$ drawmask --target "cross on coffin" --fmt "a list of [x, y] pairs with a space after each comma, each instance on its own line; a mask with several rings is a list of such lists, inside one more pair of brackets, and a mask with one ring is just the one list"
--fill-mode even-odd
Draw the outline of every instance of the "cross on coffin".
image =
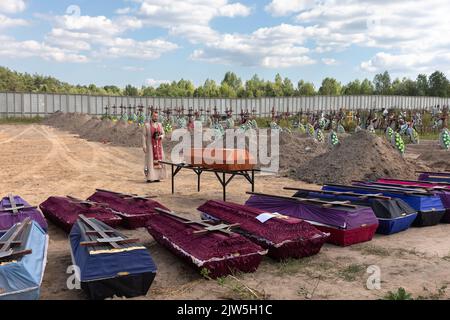
[[108, 244], [112, 246], [115, 249], [120, 249], [122, 248], [121, 244], [137, 243], [139, 239], [124, 238], [120, 236], [114, 237], [110, 237], [107, 233], [112, 233], [116, 230], [105, 230], [101, 228], [90, 219], [85, 216], [81, 214], [79, 217], [86, 225], [92, 229], [87, 231], [86, 233], [91, 234], [98, 234], [100, 237], [92, 241], [88, 241], [80, 242], [80, 246], [92, 246]]
[[0, 212], [7, 212], [12, 211], [13, 214], [18, 214], [19, 212], [19, 210], [28, 209], [35, 209], [38, 207], [34, 206], [30, 206], [18, 205], [15, 200], [13, 195], [9, 193], [8, 197], [10, 204], [10, 208], [4, 208], [0, 209]]
[[93, 205], [102, 206], [107, 206], [107, 204], [103, 203], [94, 202], [92, 201], [79, 199], [75, 197], [68, 195], [67, 198], [71, 200], [74, 203], [82, 204], [90, 206], [95, 206]]
[[231, 229], [239, 226], [241, 224], [230, 224], [232, 225], [225, 224], [211, 225], [203, 222], [190, 220], [186, 218], [176, 214], [176, 213], [172, 211], [168, 211], [160, 208], [155, 208], [155, 210], [159, 213], [165, 214], [169, 216], [171, 216], [183, 221], [184, 224], [195, 224], [200, 225], [205, 228], [204, 229], [195, 231], [192, 233], [197, 234], [201, 234], [209, 232], [219, 232], [228, 235], [232, 235], [233, 233]]
[[0, 260], [7, 259], [5, 258], [11, 259], [14, 257], [30, 254], [32, 253], [32, 249], [26, 249], [18, 251], [14, 251], [13, 248], [15, 246], [19, 246], [22, 244], [22, 240], [19, 237], [27, 226], [31, 223], [31, 219], [28, 217], [19, 224], [15, 226], [16, 228], [11, 236], [5, 241], [0, 241]]
[[148, 195], [141, 195], [133, 194], [121, 193], [103, 189], [96, 189], [96, 191], [111, 193], [115, 194], [127, 200], [133, 199], [146, 200], [154, 198], [156, 198], [156, 196]]

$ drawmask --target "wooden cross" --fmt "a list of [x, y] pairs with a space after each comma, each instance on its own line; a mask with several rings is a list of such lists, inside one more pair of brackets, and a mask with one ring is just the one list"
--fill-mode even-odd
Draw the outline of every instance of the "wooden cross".
[[23, 241], [16, 239], [21, 235], [25, 228], [30, 225], [31, 219], [28, 217], [19, 224], [16, 224], [14, 232], [10, 235], [6, 241], [1, 241], [0, 244], [1, 248], [0, 249], [0, 261], [6, 258], [10, 258], [25, 255], [33, 253], [31, 249], [26, 249], [18, 251], [14, 251], [12, 247], [14, 246], [21, 245]]
[[328, 207], [338, 206], [350, 208], [357, 208], [357, 206], [353, 205], [352, 205], [350, 201], [328, 201], [317, 199], [309, 199], [294, 197], [283, 196], [273, 195], [261, 193], [250, 192], [246, 192], [247, 194], [268, 197], [283, 199], [303, 203], [310, 203], [317, 204], [324, 208], [330, 208]]
[[409, 195], [428, 195], [431, 193], [430, 192], [423, 190], [424, 191], [416, 190], [418, 191], [411, 190], [407, 190], [407, 188], [392, 186], [393, 185], [387, 186], [385, 185], [380, 183], [376, 183], [366, 184], [366, 182], [362, 181], [357, 181], [355, 180], [351, 182], [357, 183], [356, 187], [362, 187], [372, 189], [378, 191], [383, 191], [387, 192], [392, 191]]
[[103, 203], [94, 202], [92, 201], [79, 199], [75, 197], [68, 195], [67, 194], [67, 198], [71, 200], [72, 203], [85, 204], [83, 205], [93, 206], [97, 205], [98, 206], [107, 206], [107, 204]]
[[382, 199], [385, 200], [390, 200], [393, 198], [384, 196], [383, 195], [382, 193], [372, 194], [364, 194], [352, 192], [337, 191], [319, 190], [306, 189], [298, 188], [284, 187], [283, 189], [303, 192], [314, 193], [328, 194], [335, 195], [341, 195], [354, 196], [360, 199], [364, 200], [368, 198]]
[[88, 241], [80, 242], [80, 246], [91, 246], [107, 244], [111, 245], [115, 249], [120, 249], [122, 248], [121, 244], [134, 243], [138, 242], [140, 240], [138, 239], [124, 238], [120, 236], [114, 237], [109, 236], [108, 233], [113, 233], [116, 231], [111, 229], [105, 230], [101, 228], [89, 218], [81, 214], [79, 217], [86, 225], [92, 229], [85, 232], [88, 234], [97, 234], [101, 237], [92, 241]]
[[205, 229], [201, 230], [199, 230], [192, 232], [195, 234], [201, 234], [209, 232], [219, 232], [227, 235], [231, 235], [235, 234], [231, 231], [231, 228], [239, 227], [239, 224], [235, 224], [229, 225], [225, 224], [213, 225], [208, 224], [203, 222], [190, 220], [184, 217], [178, 215], [174, 212], [173, 211], [169, 211], [159, 208], [155, 208], [155, 211], [175, 218], [179, 220], [181, 220], [182, 223], [187, 224], [194, 224], [202, 226]]
[[127, 200], [133, 199], [146, 200], [154, 198], [156, 198], [156, 196], [148, 195], [143, 195], [131, 194], [121, 193], [103, 189], [96, 189], [96, 191], [105, 192], [115, 194]]
[[31, 206], [17, 205], [17, 204], [13, 195], [9, 193], [8, 197], [10, 204], [10, 208], [2, 208], [1, 207], [0, 212], [7, 212], [12, 211], [13, 214], [18, 214], [19, 212], [19, 210], [26, 209], [34, 209], [38, 208], [35, 206]]

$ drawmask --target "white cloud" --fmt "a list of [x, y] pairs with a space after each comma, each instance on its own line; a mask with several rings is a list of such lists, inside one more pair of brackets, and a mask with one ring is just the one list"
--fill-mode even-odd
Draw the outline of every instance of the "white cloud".
[[24, 0], [0, 0], [0, 12], [7, 13], [18, 13], [24, 11], [26, 8], [26, 4]]
[[165, 53], [167, 53], [177, 49], [178, 45], [164, 40], [158, 39], [143, 41], [138, 41], [128, 38], [116, 38], [109, 42], [104, 44], [98, 51], [94, 53], [95, 56], [103, 58], [117, 58], [124, 57], [138, 59], [151, 60], [160, 58]]
[[145, 82], [147, 86], [157, 87], [162, 84], [169, 83], [172, 81], [166, 80], [158, 80], [151, 78], [150, 78], [145, 81]]
[[128, 7], [124, 7], [126, 8], [120, 8], [115, 11], [115, 13], [120, 15], [129, 14], [132, 12], [132, 8]]
[[304, 44], [308, 38], [321, 33], [323, 31], [317, 28], [297, 26], [283, 24], [275, 27], [258, 29], [251, 34], [225, 34], [221, 35], [214, 41], [205, 44], [204, 48], [197, 50], [191, 55], [191, 59], [226, 64], [238, 64], [246, 66], [261, 66], [269, 68], [280, 68], [309, 65], [315, 63], [314, 59], [308, 56], [310, 51]]
[[178, 49], [177, 45], [171, 42], [161, 39], [153, 39], [140, 41], [120, 36], [127, 31], [141, 28], [143, 25], [142, 21], [135, 17], [129, 16], [123, 16], [113, 19], [103, 16], [92, 16], [65, 15], [53, 17], [54, 27], [45, 37], [46, 42], [62, 49], [72, 51], [76, 53], [84, 52], [92, 58], [122, 58], [120, 57], [148, 60], [159, 58], [162, 54]]
[[265, 6], [265, 10], [275, 16], [283, 16], [302, 11], [313, 6], [316, 1], [314, 0], [273, 0], [271, 3]]
[[223, 6], [219, 8], [219, 16], [228, 17], [232, 18], [233, 17], [237, 17], [239, 16], [244, 17], [249, 16], [251, 12], [250, 8], [240, 3], [234, 3], [232, 4], [228, 4]]
[[91, 48], [90, 42], [92, 38], [92, 35], [87, 33], [72, 32], [64, 29], [58, 28], [54, 28], [45, 38], [48, 43], [52, 44], [65, 49], [70, 50], [79, 51], [83, 51], [90, 50]]
[[33, 40], [23, 41], [16, 41], [15, 39], [8, 37], [0, 37], [0, 40], [8, 45], [0, 46], [0, 56], [10, 58], [10, 57], [19, 58], [39, 57], [46, 60], [60, 62], [70, 62], [81, 63], [89, 61], [86, 56], [78, 54], [42, 43]]
[[81, 32], [94, 34], [111, 35], [117, 35], [129, 30], [138, 29], [142, 28], [143, 25], [141, 21], [135, 17], [124, 16], [119, 19], [112, 20], [104, 16], [89, 16], [66, 15], [54, 17], [59, 28], [75, 32]]
[[332, 66], [330, 65], [337, 65], [338, 63], [336, 59], [330, 58], [322, 58], [322, 62], [326, 65]]
[[174, 0], [170, 1], [158, 0], [134, 0], [139, 3], [139, 7], [136, 11], [137, 17], [147, 26], [154, 26], [168, 29], [171, 35], [181, 36], [186, 38], [193, 42], [205, 42], [214, 40], [218, 33], [210, 28], [210, 23], [214, 18], [221, 17], [227, 17], [231, 18], [248, 16], [251, 12], [250, 8], [238, 2], [231, 3], [227, 0]]
[[[315, 26], [326, 31], [309, 39], [316, 46], [313, 50], [319, 54], [325, 52], [345, 50], [353, 46], [365, 48], [369, 47], [379, 49], [379, 53], [369, 60], [362, 63], [361, 68], [366, 71], [376, 72], [385, 69], [421, 70], [430, 71], [446, 62], [443, 54], [450, 50], [450, 38], [445, 36], [450, 29], [450, 20], [447, 16], [450, 9], [450, 2], [446, 0], [429, 0], [425, 1], [403, 0], [390, 1], [386, 0], [325, 0], [319, 1], [272, 0], [265, 10], [275, 16], [294, 14], [294, 22], [304, 26]], [[449, 66], [443, 65], [444, 70]]]
[[130, 66], [126, 66], [122, 67], [122, 70], [126, 71], [135, 72], [141, 72], [145, 70], [146, 69], [142, 67]]
[[406, 54], [393, 54], [382, 52], [375, 55], [372, 59], [362, 62], [360, 66], [362, 70], [370, 72], [377, 72], [385, 70], [404, 73], [413, 72], [428, 72], [431, 70], [446, 68], [450, 62], [450, 55], [444, 52], [430, 53], [426, 52], [422, 53]]
[[0, 14], [0, 29], [4, 29], [8, 28], [22, 26], [26, 26], [30, 24], [26, 21], [27, 20], [11, 18], [4, 15]]

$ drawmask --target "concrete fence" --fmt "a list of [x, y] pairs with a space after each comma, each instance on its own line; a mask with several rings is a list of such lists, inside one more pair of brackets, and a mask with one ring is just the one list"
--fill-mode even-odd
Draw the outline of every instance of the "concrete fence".
[[270, 116], [273, 106], [277, 112], [286, 112], [295, 113], [301, 111], [321, 111], [338, 110], [343, 107], [349, 110], [366, 109], [376, 109], [396, 107], [403, 109], [429, 109], [438, 105], [450, 105], [450, 98], [424, 97], [394, 96], [324, 96], [302, 97], [259, 98], [249, 99], [194, 98], [127, 97], [59, 94], [24, 93], [17, 93], [1, 92], [0, 97], [0, 117], [15, 117], [44, 116], [57, 111], [68, 112], [76, 112], [94, 115], [100, 115], [105, 113], [105, 107], [136, 106], [168, 108], [174, 109], [183, 107], [186, 111], [190, 108], [213, 112], [215, 106], [221, 114], [231, 107], [235, 116], [238, 116], [241, 110], [247, 111], [255, 110], [258, 116]]

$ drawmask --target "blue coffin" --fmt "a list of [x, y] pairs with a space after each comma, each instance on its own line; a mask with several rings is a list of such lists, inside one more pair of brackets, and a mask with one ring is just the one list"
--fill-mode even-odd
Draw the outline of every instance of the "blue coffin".
[[[47, 260], [48, 236], [38, 223], [34, 221], [30, 221], [31, 226], [24, 242], [24, 248], [33, 250], [30, 254], [24, 255], [16, 260], [0, 265], [0, 299], [5, 300], [35, 300], [39, 299], [41, 285]], [[0, 239], [0, 243], [6, 241], [13, 233], [18, 224], [9, 229]]]
[[407, 203], [411, 207], [416, 210], [418, 214], [413, 224], [415, 226], [422, 227], [435, 225], [439, 223], [445, 214], [446, 210], [439, 195], [430, 195], [404, 194], [380, 189], [372, 190], [364, 189], [363, 187], [353, 186], [344, 186], [326, 185], [321, 189], [329, 191], [356, 192], [362, 194], [375, 194], [373, 193], [381, 194], [388, 197], [400, 199]]
[[[156, 274], [157, 269], [155, 264], [147, 249], [140, 244], [133, 244], [120, 250], [108, 249], [104, 250], [100, 248], [89, 246], [81, 246], [79, 242], [89, 241], [83, 229], [82, 223], [79, 219], [73, 226], [69, 236], [73, 264], [79, 267], [79, 279], [81, 282], [81, 286], [86, 292], [90, 298], [95, 300], [108, 298], [113, 296], [130, 298], [146, 294], [150, 287]], [[97, 220], [91, 219], [105, 230], [111, 230], [111, 227]], [[121, 233], [116, 232], [110, 236], [121, 236]]]
[[[300, 197], [317, 198], [334, 201], [349, 201], [355, 204], [372, 208], [379, 221], [379, 225], [376, 232], [380, 234], [388, 235], [400, 232], [406, 230], [410, 227], [417, 217], [417, 212], [401, 200], [383, 200], [367, 198], [366, 199], [362, 199], [357, 196], [325, 194], [318, 192], [306, 192], [300, 191], [293, 196]], [[389, 210], [389, 206], [392, 206], [392, 211]]]

